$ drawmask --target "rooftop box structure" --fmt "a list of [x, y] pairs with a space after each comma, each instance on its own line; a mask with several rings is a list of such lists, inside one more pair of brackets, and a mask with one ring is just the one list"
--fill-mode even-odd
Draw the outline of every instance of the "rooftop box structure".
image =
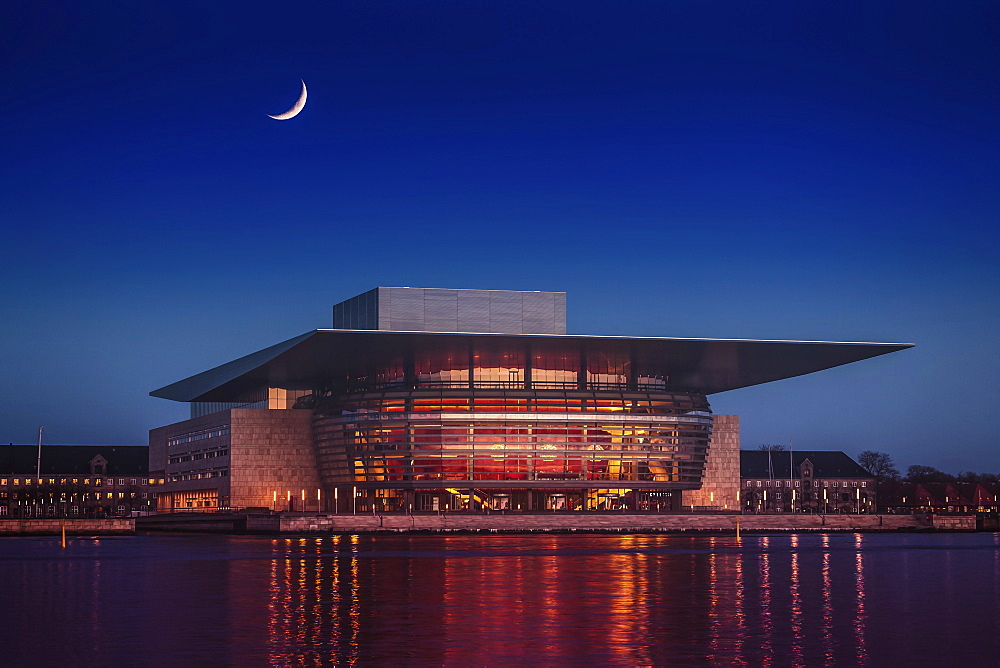
[[395, 287], [379, 287], [333, 306], [333, 328], [396, 331], [449, 332], [562, 335], [566, 333], [566, 293], [560, 292], [516, 291]]

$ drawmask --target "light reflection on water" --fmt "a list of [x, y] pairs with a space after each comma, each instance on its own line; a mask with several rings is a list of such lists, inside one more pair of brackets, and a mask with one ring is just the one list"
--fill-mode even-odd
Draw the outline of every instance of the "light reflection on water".
[[1000, 534], [831, 534], [715, 536], [601, 535], [410, 535], [301, 537], [145, 536], [96, 540], [72, 539], [66, 551], [52, 538], [0, 539], [0, 570], [5, 596], [0, 617], [4, 665], [38, 665], [42, 647], [46, 664], [91, 665], [405, 663], [415, 664], [572, 664], [881, 665], [896, 660], [919, 664], [995, 658], [1000, 646]]

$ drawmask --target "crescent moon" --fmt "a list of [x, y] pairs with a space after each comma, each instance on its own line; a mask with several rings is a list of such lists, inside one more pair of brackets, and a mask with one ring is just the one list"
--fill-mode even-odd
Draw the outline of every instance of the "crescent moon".
[[307, 90], [304, 81], [302, 81], [302, 87], [300, 96], [293, 106], [286, 112], [276, 115], [267, 115], [271, 118], [277, 120], [287, 120], [292, 118], [299, 114], [305, 106], [307, 98]]

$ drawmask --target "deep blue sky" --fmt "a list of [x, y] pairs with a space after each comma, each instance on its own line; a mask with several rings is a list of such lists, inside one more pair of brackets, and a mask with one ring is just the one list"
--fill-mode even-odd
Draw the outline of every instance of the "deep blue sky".
[[[744, 447], [793, 441], [795, 449], [883, 450], [902, 468], [917, 462], [949, 470], [1000, 471], [997, 343], [1000, 336], [1000, 125], [1000, 6], [993, 2], [795, 3], [695, 2], [419, 2], [211, 3], [171, 2], [4, 2], [0, 8], [3, 263], [0, 272], [0, 442], [32, 443], [43, 424], [50, 444], [144, 444], [147, 429], [186, 418], [186, 406], [148, 397], [148, 391], [313, 328], [330, 326], [330, 305], [377, 285], [566, 290], [571, 333], [914, 342], [914, 349], [819, 374], [710, 397], [717, 412], [742, 414]], [[294, 102], [301, 77], [309, 87], [309, 103], [293, 121], [270, 120]]]

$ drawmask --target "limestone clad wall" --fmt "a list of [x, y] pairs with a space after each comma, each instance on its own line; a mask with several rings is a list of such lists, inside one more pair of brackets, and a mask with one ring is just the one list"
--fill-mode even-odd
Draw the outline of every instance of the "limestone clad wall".
[[692, 506], [696, 508], [718, 510], [735, 510], [740, 508], [737, 496], [740, 486], [740, 428], [738, 415], [714, 415], [712, 435], [710, 441], [702, 487], [698, 490], [685, 490], [682, 495], [682, 503], [685, 508]]
[[[311, 432], [311, 411], [305, 410], [231, 409], [230, 414], [230, 480], [231, 506], [236, 507], [265, 507], [280, 510], [318, 510], [317, 490], [320, 486]], [[303, 490], [307, 500], [301, 499]]]

